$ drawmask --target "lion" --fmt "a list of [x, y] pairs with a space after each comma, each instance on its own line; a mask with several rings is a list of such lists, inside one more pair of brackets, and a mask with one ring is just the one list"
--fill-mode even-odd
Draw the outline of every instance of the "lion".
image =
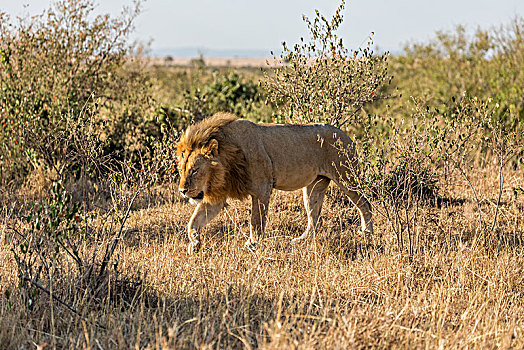
[[[256, 249], [258, 243], [263, 240], [270, 197], [273, 190], [293, 191], [302, 188], [305, 208], [308, 222], [304, 233], [291, 242], [296, 243], [306, 239], [317, 227], [325, 193], [331, 181], [338, 185], [343, 192], [347, 194], [360, 213], [362, 230], [368, 233], [373, 233], [372, 213], [370, 204], [366, 198], [343, 184], [354, 184], [354, 176], [343, 170], [343, 164], [352, 164], [356, 170], [357, 164], [354, 143], [341, 129], [325, 124], [296, 125], [292, 124], [257, 124], [228, 113], [218, 113], [187, 128], [176, 146], [177, 167], [180, 175], [179, 190], [183, 197], [188, 198], [196, 207], [189, 221], [187, 228], [189, 239], [188, 254], [198, 251], [201, 244], [200, 231], [209, 222], [225, 207], [227, 198], [243, 199], [250, 197], [252, 202], [250, 236], [244, 247], [250, 250]], [[340, 147], [334, 147], [336, 143], [350, 152], [339, 152]]]

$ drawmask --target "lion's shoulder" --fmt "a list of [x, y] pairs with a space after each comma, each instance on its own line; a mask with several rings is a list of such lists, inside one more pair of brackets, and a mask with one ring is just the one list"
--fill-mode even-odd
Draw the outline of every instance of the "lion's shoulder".
[[190, 151], [204, 147], [210, 140], [214, 138], [220, 141], [226, 137], [223, 129], [229, 124], [235, 121], [239, 120], [239, 118], [232, 114], [228, 113], [217, 113], [212, 116], [207, 118], [187, 128], [181, 137], [177, 148], [181, 151]]

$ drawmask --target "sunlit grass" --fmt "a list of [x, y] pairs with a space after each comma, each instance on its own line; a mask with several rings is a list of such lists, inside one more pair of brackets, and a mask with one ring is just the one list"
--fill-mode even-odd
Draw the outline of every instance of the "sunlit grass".
[[[85, 321], [53, 302], [53, 322], [49, 296], [42, 292], [31, 309], [25, 307], [17, 289], [16, 265], [9, 250], [10, 235], [2, 224], [1, 272], [0, 341], [6, 347], [29, 347], [33, 344], [54, 343], [57, 347], [128, 348], [132, 347], [163, 348], [223, 347], [301, 348], [396, 347], [523, 348], [524, 282], [524, 262], [522, 216], [524, 200], [511, 194], [511, 184], [523, 183], [523, 172], [511, 172], [509, 185], [504, 197], [500, 220], [496, 230], [503, 239], [494, 241], [487, 246], [474, 243], [477, 215], [469, 193], [458, 183], [449, 194], [464, 200], [440, 208], [428, 206], [419, 222], [414, 255], [402, 252], [385, 219], [376, 217], [376, 231], [383, 235], [375, 237], [373, 244], [358, 234], [356, 214], [336, 190], [330, 191], [323, 210], [324, 227], [308, 242], [294, 247], [288, 243], [305, 228], [305, 216], [302, 210], [300, 193], [277, 192], [271, 203], [267, 233], [263, 247], [255, 254], [243, 251], [242, 247], [249, 230], [249, 203], [235, 201], [205, 229], [201, 253], [188, 257], [185, 226], [193, 208], [188, 204], [175, 201], [132, 212], [127, 224], [133, 230], [118, 247], [115, 258], [123, 275], [141, 280], [143, 289], [123, 291], [105, 305], [77, 305], [87, 317]], [[480, 172], [474, 180], [485, 200], [482, 207], [485, 215], [492, 215], [496, 191], [491, 183], [495, 176], [490, 171]], [[67, 289], [67, 281], [60, 287]]]

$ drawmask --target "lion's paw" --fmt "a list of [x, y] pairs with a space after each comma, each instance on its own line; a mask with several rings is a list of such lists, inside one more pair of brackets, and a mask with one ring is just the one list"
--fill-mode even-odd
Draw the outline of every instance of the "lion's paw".
[[291, 245], [295, 245], [303, 243], [305, 240], [306, 239], [302, 237], [298, 237], [291, 240]]
[[188, 255], [192, 255], [198, 253], [198, 252], [200, 249], [201, 245], [200, 241], [193, 241], [195, 242], [190, 242], [188, 246]]
[[362, 229], [361, 231], [363, 236], [367, 238], [368, 239], [372, 239], [374, 235], [373, 229], [369, 230], [371, 229]]
[[253, 242], [249, 240], [247, 241], [246, 241], [243, 247], [243, 250], [251, 253], [255, 253], [258, 247], [258, 244], [255, 242]]

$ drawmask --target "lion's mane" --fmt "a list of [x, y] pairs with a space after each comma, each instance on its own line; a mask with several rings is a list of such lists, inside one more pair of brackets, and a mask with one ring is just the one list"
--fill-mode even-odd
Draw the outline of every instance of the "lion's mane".
[[228, 128], [229, 124], [238, 119], [236, 116], [228, 113], [217, 113], [213, 117], [207, 118], [196, 124], [189, 127], [182, 136], [177, 146], [177, 154], [178, 158], [185, 154], [187, 156], [193, 152], [199, 152], [208, 145], [212, 139], [218, 140], [218, 165], [213, 167], [211, 177], [210, 186], [207, 190], [205, 200], [209, 202], [218, 202], [224, 200], [228, 197], [243, 199], [248, 195], [247, 190], [250, 182], [246, 158], [242, 149], [232, 141]]

